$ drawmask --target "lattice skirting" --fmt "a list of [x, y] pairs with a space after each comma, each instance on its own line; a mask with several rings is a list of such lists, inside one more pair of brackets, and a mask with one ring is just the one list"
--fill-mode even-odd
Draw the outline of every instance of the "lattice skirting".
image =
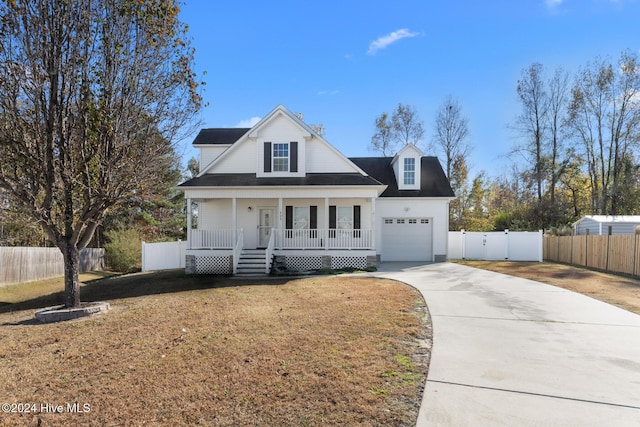
[[367, 268], [367, 256], [332, 256], [331, 259], [331, 268], [333, 269], [352, 268], [363, 269]]
[[285, 265], [287, 270], [292, 271], [309, 271], [320, 270], [322, 267], [322, 256], [285, 256]]
[[195, 256], [195, 270], [196, 274], [233, 274], [232, 256]]

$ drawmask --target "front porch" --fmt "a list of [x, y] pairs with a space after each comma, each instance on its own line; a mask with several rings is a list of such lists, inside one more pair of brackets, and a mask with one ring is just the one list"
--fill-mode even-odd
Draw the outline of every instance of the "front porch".
[[264, 231], [266, 237], [266, 247], [247, 248], [245, 244], [245, 234], [243, 229], [191, 229], [188, 243], [186, 269], [190, 274], [227, 274], [242, 275], [269, 274], [275, 264], [278, 270], [297, 271], [312, 271], [325, 269], [357, 268], [361, 269], [378, 265], [374, 243], [374, 231], [370, 229], [280, 229], [273, 228]]

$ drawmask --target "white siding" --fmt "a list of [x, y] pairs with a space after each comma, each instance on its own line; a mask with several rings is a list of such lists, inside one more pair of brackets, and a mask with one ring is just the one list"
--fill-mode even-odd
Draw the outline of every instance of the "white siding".
[[280, 175], [289, 176], [304, 176], [306, 172], [305, 165], [306, 153], [305, 132], [299, 126], [283, 115], [278, 115], [258, 130], [256, 142], [257, 146], [256, 153], [256, 161], [255, 165], [258, 176], [264, 175], [273, 176], [277, 173], [264, 174], [264, 142], [281, 143], [298, 142], [298, 173], [283, 173]]
[[353, 173], [357, 171], [351, 162], [346, 159], [337, 152], [333, 150], [325, 143], [317, 139], [313, 139], [307, 142], [307, 152], [306, 169], [308, 173]]
[[202, 170], [223, 153], [223, 152], [230, 147], [227, 145], [222, 145], [218, 146], [213, 146], [199, 147], [200, 151], [200, 170]]
[[231, 148], [229, 150], [223, 157], [223, 161], [217, 162], [206, 172], [210, 173], [255, 173], [256, 164], [255, 160], [257, 155], [256, 145], [255, 141], [249, 140], [244, 140], [242, 143], [238, 143]]

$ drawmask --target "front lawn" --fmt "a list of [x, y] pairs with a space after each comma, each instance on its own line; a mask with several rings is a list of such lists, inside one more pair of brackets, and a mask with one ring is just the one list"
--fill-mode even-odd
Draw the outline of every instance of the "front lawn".
[[179, 272], [142, 273], [96, 281], [82, 287], [83, 300], [107, 300], [113, 307], [109, 313], [81, 320], [44, 325], [32, 321], [34, 309], [56, 300], [60, 295], [34, 295], [30, 285], [28, 299], [21, 301], [20, 292], [14, 290], [10, 302], [5, 291], [0, 291], [0, 387], [3, 402], [24, 413], [0, 413], [0, 425], [133, 425], [297, 426], [334, 425], [414, 426], [427, 371], [431, 336], [430, 321], [423, 299], [415, 289], [394, 281], [362, 277], [328, 277], [291, 280], [281, 279], [250, 283], [233, 279], [183, 275]]

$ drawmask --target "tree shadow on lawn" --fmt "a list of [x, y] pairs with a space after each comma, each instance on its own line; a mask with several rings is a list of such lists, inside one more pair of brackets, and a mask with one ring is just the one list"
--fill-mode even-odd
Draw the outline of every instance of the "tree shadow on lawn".
[[[106, 301], [169, 293], [176, 293], [195, 290], [243, 286], [248, 285], [282, 285], [293, 278], [237, 279], [228, 276], [208, 275], [186, 275], [183, 270], [168, 270], [164, 271], [139, 273], [97, 279], [81, 285], [80, 293], [82, 301]], [[0, 301], [0, 313], [6, 313], [24, 310], [35, 310], [64, 303], [64, 290], [52, 293], [15, 303], [4, 302]], [[62, 282], [61, 287], [65, 287]]]

